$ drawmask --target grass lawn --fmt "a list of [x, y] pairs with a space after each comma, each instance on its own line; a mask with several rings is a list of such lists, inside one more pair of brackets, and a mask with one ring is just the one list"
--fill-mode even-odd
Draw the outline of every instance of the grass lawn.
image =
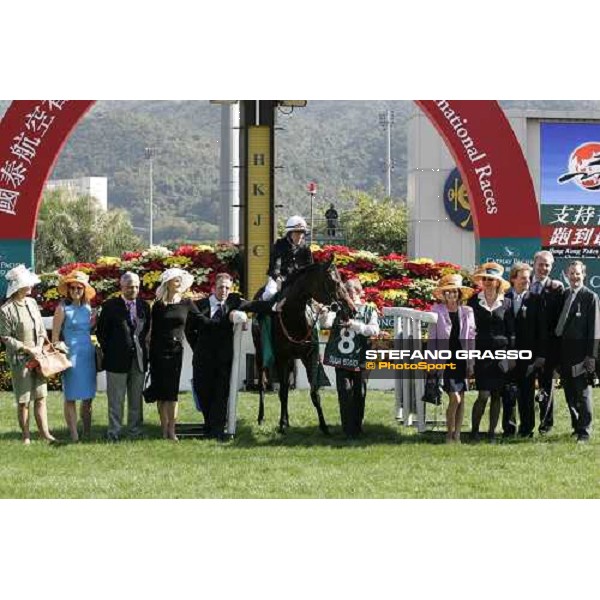
[[[94, 425], [92, 442], [70, 445], [62, 413], [62, 395], [51, 392], [49, 400], [50, 428], [64, 443], [53, 447], [34, 438], [31, 447], [21, 445], [12, 393], [0, 393], [0, 497], [27, 498], [598, 498], [600, 469], [598, 437], [586, 445], [576, 445], [570, 434], [569, 421], [562, 391], [558, 393], [555, 428], [548, 437], [524, 441], [470, 444], [466, 435], [462, 445], [446, 445], [441, 431], [420, 435], [414, 429], [398, 426], [393, 417], [393, 394], [369, 391], [364, 439], [346, 442], [341, 435], [336, 395], [331, 391], [323, 391], [324, 412], [333, 432], [328, 438], [318, 431], [316, 416], [306, 391], [290, 393], [291, 430], [284, 437], [276, 432], [280, 404], [274, 393], [267, 396], [267, 424], [256, 425], [257, 395], [246, 393], [240, 395], [238, 433], [235, 440], [224, 444], [211, 440], [189, 439], [174, 443], [161, 440], [155, 406], [145, 407], [147, 439], [110, 444], [103, 441], [107, 419], [106, 396], [101, 393], [94, 402]], [[180, 422], [201, 422], [189, 394], [181, 395]], [[465, 424], [467, 429], [474, 392], [469, 395]], [[595, 389], [595, 410], [598, 413], [600, 392]]]

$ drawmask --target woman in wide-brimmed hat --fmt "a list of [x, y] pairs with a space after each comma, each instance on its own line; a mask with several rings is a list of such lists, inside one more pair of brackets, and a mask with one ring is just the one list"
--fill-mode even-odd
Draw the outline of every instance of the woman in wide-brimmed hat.
[[[438, 315], [437, 323], [429, 325], [429, 334], [428, 349], [449, 350], [454, 354], [457, 350], [473, 350], [476, 331], [474, 317], [472, 308], [461, 304], [473, 296], [474, 290], [463, 285], [463, 279], [458, 273], [442, 276], [432, 294], [437, 301], [431, 309]], [[456, 363], [456, 370], [444, 370], [443, 381], [443, 387], [449, 398], [449, 404], [446, 412], [447, 432], [447, 443], [460, 443], [460, 438], [464, 412], [464, 396], [467, 389], [467, 379], [473, 375], [473, 361], [457, 360], [453, 358], [450, 362]]]
[[51, 442], [55, 440], [48, 428], [46, 399], [47, 395], [46, 379], [36, 370], [27, 368], [27, 363], [39, 355], [47, 338], [41, 314], [35, 300], [29, 296], [33, 287], [39, 283], [40, 279], [23, 265], [18, 265], [7, 272], [5, 276], [8, 281], [7, 296], [8, 300], [0, 309], [0, 338], [6, 347], [7, 360], [11, 370], [12, 384], [17, 404], [18, 418], [24, 444], [30, 444], [29, 418], [30, 401], [34, 400], [34, 414], [40, 436]]
[[163, 272], [160, 278], [160, 284], [156, 292], [156, 301], [152, 308], [152, 322], [150, 338], [150, 385], [144, 392], [145, 402], [156, 402], [161, 424], [163, 438], [177, 441], [175, 430], [177, 415], [177, 404], [180, 378], [182, 366], [184, 329], [188, 314], [196, 309], [192, 299], [184, 298], [183, 294], [192, 286], [194, 279], [191, 274], [181, 268], [170, 268]]
[[[478, 267], [470, 278], [484, 289], [470, 300], [469, 305], [473, 308], [477, 332], [476, 339], [476, 349], [483, 351], [509, 349], [514, 339], [513, 331], [514, 327], [509, 299], [504, 297], [504, 293], [510, 288], [510, 283], [503, 278], [504, 269], [499, 263], [487, 262]], [[489, 439], [493, 442], [501, 410], [501, 393], [505, 382], [506, 362], [489, 358], [476, 360], [475, 369], [476, 386], [479, 392], [472, 410], [472, 436], [475, 440], [479, 439], [479, 428], [489, 398], [490, 398]]]
[[95, 350], [91, 337], [91, 332], [95, 322], [95, 314], [89, 303], [97, 294], [90, 284], [88, 275], [81, 271], [73, 271], [59, 280], [58, 290], [63, 299], [57, 306], [54, 313], [52, 339], [53, 343], [58, 345], [62, 339], [73, 366], [62, 373], [64, 401], [64, 417], [73, 442], [79, 441], [79, 434], [77, 428], [77, 408], [76, 403], [80, 402], [80, 414], [82, 422], [84, 439], [91, 436], [92, 402], [96, 394], [96, 371]]

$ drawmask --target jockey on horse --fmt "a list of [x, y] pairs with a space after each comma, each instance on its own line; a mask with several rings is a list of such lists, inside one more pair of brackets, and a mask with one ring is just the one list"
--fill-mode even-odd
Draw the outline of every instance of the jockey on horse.
[[262, 300], [270, 300], [276, 293], [280, 291], [285, 280], [294, 272], [313, 263], [313, 258], [310, 248], [306, 243], [307, 223], [303, 217], [296, 215], [288, 219], [286, 225], [286, 235], [275, 242], [271, 253], [268, 274], [269, 278], [262, 295]]

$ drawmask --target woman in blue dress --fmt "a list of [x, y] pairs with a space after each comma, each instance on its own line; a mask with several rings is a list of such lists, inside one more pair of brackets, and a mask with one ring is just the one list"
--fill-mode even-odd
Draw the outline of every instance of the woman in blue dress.
[[88, 275], [79, 271], [73, 271], [60, 281], [58, 291], [65, 299], [58, 304], [54, 315], [52, 340], [56, 345], [62, 339], [67, 348], [72, 367], [63, 372], [64, 412], [66, 422], [73, 442], [79, 441], [77, 426], [77, 413], [76, 402], [81, 402], [80, 412], [83, 425], [83, 436], [88, 439], [91, 432], [92, 410], [92, 401], [96, 394], [96, 375], [95, 350], [91, 338], [91, 330], [94, 323], [95, 315], [90, 305], [90, 301], [95, 295], [95, 290], [90, 286]]

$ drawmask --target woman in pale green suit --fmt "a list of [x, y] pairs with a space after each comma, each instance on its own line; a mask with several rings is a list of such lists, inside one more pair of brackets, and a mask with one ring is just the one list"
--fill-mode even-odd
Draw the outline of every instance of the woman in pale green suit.
[[12, 384], [17, 404], [18, 418], [24, 444], [30, 444], [29, 418], [30, 401], [34, 401], [34, 413], [40, 437], [50, 442], [55, 441], [48, 428], [46, 399], [47, 395], [46, 380], [35, 370], [31, 370], [26, 367], [27, 362], [37, 357], [41, 351], [46, 337], [46, 332], [38, 306], [34, 299], [28, 297], [33, 287], [41, 280], [22, 264], [8, 271], [6, 275], [8, 281], [7, 302], [0, 307], [0, 338], [6, 347], [7, 360], [11, 369]]

